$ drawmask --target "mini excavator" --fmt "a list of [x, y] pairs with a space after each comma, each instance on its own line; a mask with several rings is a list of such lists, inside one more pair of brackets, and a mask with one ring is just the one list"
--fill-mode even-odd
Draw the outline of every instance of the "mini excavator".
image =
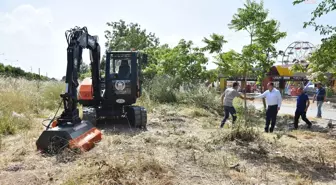
[[[101, 122], [107, 121], [112, 124], [119, 123], [122, 119], [127, 121], [130, 126], [139, 128], [146, 129], [147, 119], [147, 110], [142, 106], [132, 106], [140, 96], [142, 91], [140, 78], [141, 72], [141, 65], [147, 63], [147, 55], [136, 51], [106, 51], [105, 75], [103, 79], [100, 74], [100, 46], [98, 42], [98, 37], [89, 35], [87, 28], [76, 27], [65, 32], [68, 45], [67, 52], [67, 66], [65, 82], [66, 84], [65, 93], [60, 95], [64, 108], [60, 116], [51, 120], [36, 142], [38, 150], [45, 153], [58, 153], [65, 148], [76, 149], [83, 151], [87, 151], [93, 148], [96, 143], [101, 141], [102, 137], [101, 131], [97, 128]], [[83, 49], [90, 49], [91, 78], [85, 78], [79, 85], [78, 78], [78, 73], [82, 59], [82, 53]], [[81, 120], [79, 113], [78, 104], [83, 105], [83, 116]]]

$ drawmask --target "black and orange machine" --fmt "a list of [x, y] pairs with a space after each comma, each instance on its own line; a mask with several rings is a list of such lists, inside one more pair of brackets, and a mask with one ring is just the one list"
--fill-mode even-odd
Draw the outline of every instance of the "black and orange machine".
[[[60, 95], [64, 106], [64, 110], [58, 118], [54, 117], [49, 123], [36, 142], [37, 148], [40, 152], [56, 153], [67, 147], [71, 149], [79, 149], [82, 151], [87, 151], [93, 148], [97, 142], [102, 141], [102, 134], [97, 124], [107, 120], [111, 123], [117, 123], [122, 119], [127, 120], [130, 126], [145, 129], [147, 122], [147, 112], [145, 108], [140, 106], [133, 106], [142, 91], [140, 78], [141, 74], [141, 66], [147, 62], [147, 55], [136, 51], [106, 51], [105, 73], [104, 78], [101, 77], [100, 66], [100, 46], [98, 42], [98, 37], [89, 35], [87, 28], [76, 27], [65, 32], [68, 45], [67, 52], [67, 66], [65, 82], [66, 84], [65, 93]], [[91, 78], [85, 78], [79, 85], [78, 78], [78, 73], [82, 59], [82, 53], [83, 49], [90, 49], [90, 54]], [[78, 105], [80, 103], [83, 107], [83, 115], [80, 119]]]
[[[141, 106], [134, 106], [137, 100], [142, 94], [142, 82], [140, 78], [142, 74], [141, 67], [147, 63], [147, 55], [137, 51], [106, 51], [105, 76], [101, 79], [99, 87], [95, 87], [94, 79], [86, 78], [80, 83], [78, 98], [79, 102], [83, 107], [83, 119], [88, 120], [95, 125], [103, 123], [121, 123], [123, 122], [118, 120], [127, 120], [127, 123], [132, 127], [142, 129], [146, 129], [147, 119], [147, 112], [145, 108]], [[95, 99], [95, 91], [100, 92], [102, 96], [98, 99]]]

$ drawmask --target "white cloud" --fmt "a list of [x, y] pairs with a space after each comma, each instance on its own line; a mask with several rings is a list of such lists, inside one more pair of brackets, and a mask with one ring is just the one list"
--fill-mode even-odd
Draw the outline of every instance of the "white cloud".
[[32, 66], [33, 72], [37, 72], [39, 67], [41, 69], [41, 73], [44, 75], [49, 72], [49, 76], [55, 76], [60, 77], [53, 68], [55, 66], [49, 58], [55, 57], [54, 51], [57, 50], [57, 41], [58, 37], [55, 37], [55, 32], [51, 25], [53, 18], [51, 11], [46, 8], [35, 8], [30, 5], [21, 5], [13, 10], [12, 12], [3, 13], [0, 17], [0, 53], [4, 53], [4, 55], [0, 56], [0, 62], [8, 64], [12, 64], [20, 67], [29, 72]]
[[1, 25], [0, 30], [6, 33], [13, 34], [21, 31], [28, 32], [38, 31], [42, 28], [49, 28], [49, 24], [52, 20], [52, 16], [50, 10], [45, 8], [37, 9], [30, 5], [21, 5], [10, 13], [7, 13], [2, 16], [1, 17]]
[[[65, 40], [64, 31], [74, 26], [87, 26], [91, 34], [99, 36], [103, 56], [105, 40], [103, 31], [107, 29], [106, 22], [115, 21], [122, 19], [128, 22], [138, 22], [142, 27], [154, 32], [160, 39], [161, 43], [167, 43], [172, 46], [176, 45], [180, 39], [192, 40], [195, 46], [203, 46], [202, 39], [213, 33], [223, 34], [228, 43], [224, 45], [223, 51], [227, 51], [233, 49], [239, 52], [243, 46], [249, 44], [249, 38], [245, 31], [236, 32], [226, 27], [239, 4], [226, 4], [221, 1], [206, 3], [210, 7], [204, 7], [203, 1], [198, 1], [192, 5], [196, 11], [191, 10], [186, 13], [185, 8], [178, 6], [174, 6], [181, 3], [178, 1], [166, 3], [165, 8], [158, 4], [153, 2], [139, 3], [132, 3], [120, 1], [109, 1], [105, 0], [99, 4], [90, 4], [89, 1], [82, 2], [82, 8], [72, 9], [79, 2], [61, 0], [59, 1], [51, 1], [47, 3], [36, 2], [36, 6], [26, 5], [21, 5], [12, 10], [0, 13], [0, 62], [9, 64], [13, 61], [19, 60], [15, 64], [21, 67], [25, 70], [30, 71], [31, 66], [36, 73], [39, 67], [44, 75], [47, 71], [49, 76], [60, 78], [65, 75], [66, 67], [66, 49], [67, 45]], [[292, 21], [288, 21], [286, 17], [282, 17], [287, 10], [286, 6], [278, 9], [278, 5], [274, 6], [272, 12], [275, 12], [273, 16], [281, 20], [284, 24], [280, 30], [289, 32], [287, 38], [283, 39], [276, 45], [278, 50], [285, 50], [288, 45], [297, 40], [307, 40], [316, 45], [320, 39], [318, 33], [300, 28], [293, 28], [297, 23]], [[89, 63], [88, 51], [84, 49], [83, 58], [84, 62]], [[111, 12], [111, 7], [120, 7], [128, 6], [128, 11], [121, 9], [115, 9]], [[13, 1], [7, 0], [8, 4], [15, 7]], [[45, 4], [47, 8], [40, 7], [39, 4]], [[170, 14], [173, 8], [175, 14]], [[213, 63], [208, 66], [213, 69]], [[87, 12], [92, 12], [93, 9], [95, 13], [84, 13]], [[288, 22], [294, 22], [291, 24], [285, 24]], [[218, 5], [221, 3], [228, 6]], [[270, 8], [274, 5], [269, 4]], [[299, 20], [300, 24], [304, 21]], [[203, 12], [202, 16], [199, 12]]]

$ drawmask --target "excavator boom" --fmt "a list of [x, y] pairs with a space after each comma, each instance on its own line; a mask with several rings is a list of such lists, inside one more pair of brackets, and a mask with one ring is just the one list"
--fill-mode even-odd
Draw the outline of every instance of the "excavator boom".
[[102, 137], [101, 133], [93, 124], [88, 121], [81, 120], [77, 106], [78, 102], [77, 97], [77, 87], [79, 86], [78, 79], [78, 73], [82, 59], [82, 53], [83, 49], [90, 49], [92, 84], [94, 88], [93, 96], [95, 100], [100, 100], [100, 83], [99, 79], [100, 75], [99, 73], [100, 57], [100, 46], [98, 43], [98, 37], [89, 35], [86, 27], [81, 28], [76, 27], [65, 32], [68, 45], [67, 52], [67, 66], [65, 82], [66, 84], [65, 93], [60, 95], [63, 101], [64, 109], [61, 115], [57, 119], [51, 120], [45, 131], [43, 131], [36, 144], [39, 151], [51, 153], [57, 153], [66, 147], [74, 149], [77, 148], [83, 151], [87, 151], [94, 147], [95, 143], [100, 141]]

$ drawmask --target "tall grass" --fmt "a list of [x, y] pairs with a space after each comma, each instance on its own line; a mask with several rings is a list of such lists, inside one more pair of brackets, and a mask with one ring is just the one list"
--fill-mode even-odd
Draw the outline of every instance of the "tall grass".
[[150, 111], [153, 105], [162, 104], [184, 104], [201, 108], [204, 108], [217, 114], [222, 114], [222, 110], [220, 102], [220, 94], [213, 89], [208, 89], [202, 84], [188, 84], [180, 86], [178, 81], [174, 78], [167, 77], [163, 76], [156, 76], [153, 80], [146, 82], [143, 86], [144, 88], [142, 97], [140, 99], [140, 104], [145, 106], [147, 105]]
[[59, 102], [59, 95], [64, 88], [57, 82], [46, 82], [30, 81], [25, 79], [19, 78], [1, 77], [0, 80], [0, 134], [4, 134], [4, 135], [17, 133], [16, 132], [21, 129], [30, 128], [33, 118], [44, 110], [46, 109], [53, 110], [57, 106], [57, 102]]
[[[45, 110], [52, 110], [56, 109], [61, 99], [60, 95], [64, 89], [64, 84], [61, 82], [50, 81], [45, 82], [29, 81], [24, 79], [12, 78], [0, 78], [0, 134], [12, 134], [23, 128], [29, 128], [31, 123], [31, 119], [35, 117]], [[179, 82], [174, 78], [160, 76], [146, 82], [143, 86], [143, 93], [137, 104], [140, 104], [146, 107], [150, 113], [158, 104], [183, 104], [189, 106], [206, 109], [208, 111], [214, 114], [223, 115], [223, 108], [220, 101], [220, 93], [213, 89], [209, 89], [202, 84], [185, 84], [181, 87]], [[238, 100], [235, 105], [239, 116], [243, 114], [243, 102]]]

